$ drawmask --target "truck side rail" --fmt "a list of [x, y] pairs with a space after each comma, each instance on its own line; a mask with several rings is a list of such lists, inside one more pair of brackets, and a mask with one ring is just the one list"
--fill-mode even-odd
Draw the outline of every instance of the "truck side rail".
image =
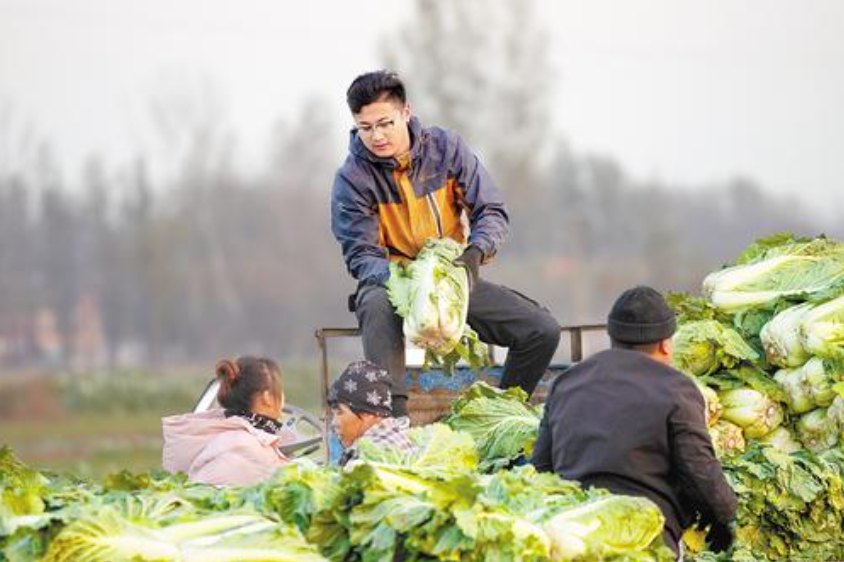
[[[321, 389], [321, 397], [323, 406], [327, 409], [327, 395], [330, 382], [329, 375], [328, 343], [331, 339], [355, 337], [360, 337], [360, 328], [339, 328], [326, 327], [317, 329], [315, 333], [320, 353]], [[606, 332], [606, 324], [581, 324], [561, 327], [561, 331], [568, 334], [570, 347], [570, 363], [582, 362], [584, 349], [583, 342], [584, 334], [591, 332]], [[328, 412], [326, 412], [325, 420], [328, 420]]]

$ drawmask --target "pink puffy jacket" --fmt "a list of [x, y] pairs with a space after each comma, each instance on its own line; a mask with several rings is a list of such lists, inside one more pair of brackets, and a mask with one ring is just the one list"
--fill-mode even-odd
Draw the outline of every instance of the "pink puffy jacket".
[[247, 420], [237, 416], [225, 417], [221, 408], [205, 412], [178, 415], [162, 418], [164, 443], [162, 457], [164, 469], [170, 472], [185, 472], [190, 481], [221, 486], [240, 486], [256, 484], [266, 480], [281, 466], [289, 461], [278, 450], [277, 446], [294, 438], [292, 434], [276, 435], [254, 428]]

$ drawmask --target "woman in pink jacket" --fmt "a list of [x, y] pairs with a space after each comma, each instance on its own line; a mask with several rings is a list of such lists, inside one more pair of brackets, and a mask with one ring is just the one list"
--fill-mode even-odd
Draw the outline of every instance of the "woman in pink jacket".
[[277, 469], [288, 461], [277, 448], [291, 436], [282, 429], [280, 419], [284, 401], [279, 367], [274, 361], [264, 358], [242, 357], [235, 361], [223, 360], [216, 365], [216, 375], [220, 382], [217, 400], [222, 409], [166, 417], [162, 419], [164, 440], [163, 466], [167, 471], [187, 473], [190, 481], [221, 486], [236, 486], [251, 485], [267, 480]]

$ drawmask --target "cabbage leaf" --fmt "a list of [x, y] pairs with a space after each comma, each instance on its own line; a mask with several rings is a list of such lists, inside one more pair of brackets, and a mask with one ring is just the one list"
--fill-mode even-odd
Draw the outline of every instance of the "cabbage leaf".
[[504, 390], [495, 388], [481, 381], [471, 386], [452, 406], [452, 411], [445, 421], [452, 429], [469, 433], [475, 440], [480, 458], [480, 469], [485, 472], [506, 466], [520, 455], [530, 456], [537, 436], [541, 417], [539, 409], [529, 405], [527, 394], [517, 386]]

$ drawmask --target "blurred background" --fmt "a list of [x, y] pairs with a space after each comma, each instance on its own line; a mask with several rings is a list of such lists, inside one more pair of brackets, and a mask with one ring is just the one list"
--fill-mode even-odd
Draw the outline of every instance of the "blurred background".
[[[663, 290], [698, 292], [701, 280], [756, 238], [779, 231], [844, 237], [844, 4], [834, 0], [589, 1], [549, 0], [382, 0], [297, 2], [202, 0], [0, 0], [0, 441], [37, 466], [96, 475], [123, 468], [138, 470], [159, 466], [161, 415], [189, 411], [222, 356], [267, 354], [282, 364], [288, 401], [316, 411], [319, 399], [316, 327], [355, 325], [345, 300], [354, 287], [329, 228], [329, 198], [334, 172], [344, 157], [352, 120], [345, 105], [345, 88], [359, 73], [387, 66], [405, 77], [413, 110], [424, 122], [456, 129], [478, 153], [509, 201], [512, 235], [484, 277], [522, 291], [548, 306], [562, 324], [601, 322], [613, 298], [627, 286], [645, 282]], [[361, 354], [357, 340], [342, 340], [330, 349], [333, 370]]]

